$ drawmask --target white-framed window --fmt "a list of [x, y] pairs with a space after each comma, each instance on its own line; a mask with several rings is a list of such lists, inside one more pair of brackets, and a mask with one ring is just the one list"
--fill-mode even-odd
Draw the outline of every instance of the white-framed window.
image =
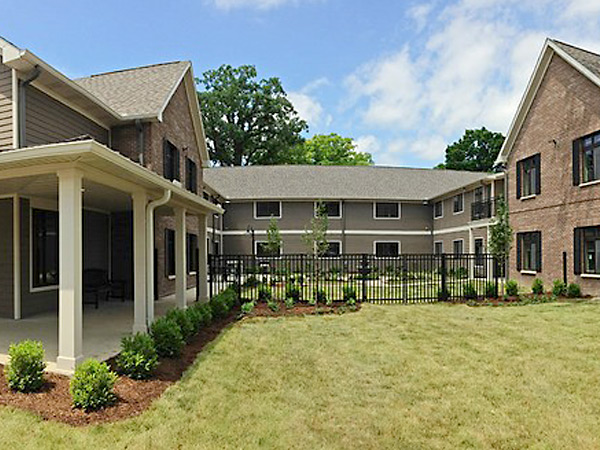
[[438, 201], [434, 203], [433, 208], [434, 219], [438, 219], [443, 217], [443, 212], [444, 214], [443, 207], [443, 201]]
[[453, 199], [453, 213], [455, 214], [459, 214], [463, 212], [464, 212], [464, 195], [465, 194], [462, 193], [455, 195]]
[[256, 241], [255, 244], [255, 253], [256, 257], [261, 258], [276, 257], [280, 257], [282, 253], [282, 246], [280, 247], [278, 252], [274, 253], [269, 251], [267, 248], [267, 241]]
[[453, 240], [453, 253], [456, 255], [463, 254], [464, 252], [464, 239], [456, 239], [458, 240]]
[[280, 201], [255, 201], [254, 204], [254, 219], [269, 219], [273, 218], [280, 219], [282, 216], [282, 205]]
[[401, 214], [401, 206], [399, 202], [375, 202], [373, 205], [373, 215], [375, 219], [399, 219]]
[[317, 217], [317, 211], [320, 204], [325, 210], [326, 214], [329, 219], [338, 219], [342, 218], [342, 206], [341, 201], [324, 201], [320, 202], [314, 202], [314, 216]]
[[328, 246], [327, 251], [321, 256], [326, 257], [339, 257], [342, 253], [342, 242], [340, 241], [328, 241]]
[[400, 255], [400, 241], [374, 241], [374, 253], [376, 257], [396, 257]]
[[434, 254], [438, 254], [438, 255], [443, 253], [443, 241], [435, 241], [434, 244]]

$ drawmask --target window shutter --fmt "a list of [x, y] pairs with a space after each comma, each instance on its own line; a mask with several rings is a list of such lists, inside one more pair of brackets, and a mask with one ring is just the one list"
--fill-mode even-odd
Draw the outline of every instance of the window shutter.
[[581, 269], [581, 244], [582, 230], [575, 228], [574, 231], [574, 257], [573, 261], [574, 265], [574, 273], [577, 275], [581, 274], [582, 270]]
[[180, 171], [180, 153], [178, 149], [174, 147], [173, 150], [174, 161], [173, 162], [174, 168], [173, 172], [174, 178], [175, 179], [179, 181], [181, 180]]
[[536, 272], [541, 272], [542, 270], [542, 242], [541, 231], [537, 231], [539, 232], [536, 232], [537, 248], [537, 262], [538, 264]]
[[171, 178], [171, 174], [169, 173], [170, 163], [170, 158], [168, 142], [166, 139], [163, 139], [163, 176], [168, 179]]
[[536, 194], [540, 194], [541, 192], [541, 156], [542, 155], [538, 154], [534, 156], [534, 162], [536, 170]]
[[519, 232], [517, 235], [516, 257], [516, 262], [517, 270], [520, 271], [522, 266], [521, 262], [522, 244], [522, 236]]
[[579, 161], [580, 157], [579, 144], [579, 140], [574, 140], [572, 148], [572, 167], [573, 185], [578, 186], [580, 183], [580, 165]]
[[516, 167], [516, 193], [517, 199], [521, 199], [521, 162], [517, 162]]

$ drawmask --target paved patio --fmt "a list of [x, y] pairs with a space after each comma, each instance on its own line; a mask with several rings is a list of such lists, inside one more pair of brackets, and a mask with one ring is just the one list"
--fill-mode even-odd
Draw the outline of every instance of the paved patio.
[[[120, 348], [120, 341], [122, 337], [131, 334], [133, 325], [133, 301], [112, 300], [100, 303], [99, 309], [95, 309], [93, 305], [84, 305], [83, 326], [83, 347], [84, 357], [105, 360], [117, 354]], [[56, 360], [58, 353], [58, 312], [53, 311], [18, 320], [0, 318], [0, 364], [5, 364], [8, 360], [8, 348], [11, 343], [27, 339], [39, 340], [43, 342], [48, 371], [56, 371]], [[159, 299], [155, 304], [155, 317], [163, 315], [170, 309], [175, 307], [175, 294]], [[195, 288], [187, 290], [187, 304], [195, 301]]]

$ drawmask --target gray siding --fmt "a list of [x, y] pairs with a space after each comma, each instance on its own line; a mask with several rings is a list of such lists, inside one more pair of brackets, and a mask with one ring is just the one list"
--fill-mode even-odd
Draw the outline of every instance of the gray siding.
[[108, 144], [108, 131], [94, 122], [30, 85], [27, 89], [25, 113], [26, 117], [26, 146], [33, 146], [59, 142], [82, 135], [89, 135], [101, 143]]
[[0, 202], [0, 255], [3, 255], [0, 259], [0, 317], [8, 318], [12, 318], [14, 313], [13, 306], [14, 289], [13, 284], [13, 203], [12, 199], [2, 199]]
[[0, 55], [0, 150], [4, 150], [13, 148], [13, 134], [12, 91], [12, 70], [8, 67], [2, 64], [1, 65], [2, 59]]

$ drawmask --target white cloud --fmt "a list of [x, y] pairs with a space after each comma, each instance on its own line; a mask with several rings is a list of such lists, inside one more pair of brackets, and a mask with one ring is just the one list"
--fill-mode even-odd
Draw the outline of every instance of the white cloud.
[[354, 139], [354, 143], [356, 146], [356, 150], [360, 152], [366, 152], [372, 154], [378, 153], [380, 151], [381, 145], [377, 137], [373, 135], [364, 135]]
[[433, 4], [429, 3], [420, 3], [422, 4], [417, 4], [408, 9], [407, 14], [408, 17], [414, 20], [417, 26], [417, 31], [421, 31], [425, 27], [427, 19], [431, 12], [433, 8]]
[[324, 114], [324, 110], [320, 102], [308, 94], [301, 92], [288, 92], [288, 98], [295, 108], [301, 118], [308, 122], [310, 125], [317, 126], [329, 120]]
[[210, 2], [220, 9], [225, 10], [239, 9], [243, 8], [252, 9], [266, 10], [275, 8], [286, 5], [296, 5], [306, 3], [313, 0], [210, 0]]

